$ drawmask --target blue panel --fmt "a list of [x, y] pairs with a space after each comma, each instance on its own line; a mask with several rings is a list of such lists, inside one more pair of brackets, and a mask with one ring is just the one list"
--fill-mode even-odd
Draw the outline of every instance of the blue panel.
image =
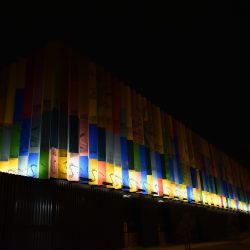
[[141, 176], [143, 185], [142, 187], [145, 191], [145, 193], [148, 193], [147, 186], [148, 186], [147, 183], [147, 175], [146, 158], [145, 147], [142, 145], [140, 145], [140, 153], [141, 169]]
[[174, 161], [175, 173], [176, 173], [175, 178], [175, 182], [179, 184], [182, 184], [182, 175], [180, 159], [179, 154], [179, 150], [177, 137], [176, 139], [175, 137], [173, 141], [174, 145], [175, 157]]
[[181, 164], [179, 160], [179, 158], [177, 158], [175, 162], [176, 164], [177, 171], [178, 175], [178, 184], [182, 184], [183, 183], [182, 179], [182, 175]]
[[233, 194], [232, 185], [230, 184], [228, 184], [228, 188], [229, 196], [232, 200], [233, 198]]
[[22, 122], [20, 136], [20, 143], [19, 156], [28, 156], [29, 144], [30, 139], [31, 123], [31, 119], [24, 119]]
[[207, 175], [205, 171], [206, 170], [202, 170], [202, 172], [204, 187], [205, 191], [209, 192], [209, 188]]
[[160, 155], [157, 151], [155, 154], [156, 163], [157, 177], [158, 178], [162, 178], [162, 174], [161, 163]]
[[246, 202], [247, 198], [246, 200], [246, 195], [245, 190], [242, 190], [243, 201]]
[[219, 178], [223, 178], [223, 168], [221, 162], [219, 162], [218, 166], [219, 174]]
[[89, 158], [96, 159], [98, 158], [98, 129], [96, 125], [92, 124], [90, 125], [89, 126]]
[[179, 158], [179, 153], [178, 142], [177, 138], [174, 138], [173, 141], [174, 146], [174, 150], [176, 158]]
[[209, 192], [215, 193], [214, 182], [213, 181], [213, 177], [210, 175], [208, 175], [209, 185], [210, 183], [209, 187], [210, 185], [210, 189]]
[[188, 201], [190, 202], [194, 202], [193, 188], [188, 186], [187, 187], [187, 191]]
[[122, 170], [123, 184], [124, 186], [129, 187], [129, 175], [128, 168], [129, 170], [128, 163], [128, 153], [127, 148], [128, 150], [127, 143], [127, 139], [123, 137], [120, 138], [121, 146], [121, 160]]
[[80, 156], [79, 162], [80, 166], [80, 170], [79, 177], [82, 178], [89, 178], [88, 167], [88, 156]]
[[191, 176], [192, 184], [193, 188], [198, 188], [198, 183], [196, 169], [192, 167], [190, 167]]
[[224, 196], [227, 197], [228, 197], [227, 187], [227, 183], [226, 182], [222, 180], [223, 192]]
[[37, 178], [38, 176], [38, 160], [39, 154], [37, 153], [30, 153], [28, 159], [28, 169], [27, 176], [34, 177], [32, 178]]
[[170, 177], [172, 182], [175, 182], [175, 178], [174, 167], [174, 163], [172, 158], [170, 156], [169, 161], [170, 173]]
[[145, 151], [146, 163], [146, 167], [147, 175], [152, 175], [151, 160], [150, 153], [150, 149], [147, 147], [145, 147]]

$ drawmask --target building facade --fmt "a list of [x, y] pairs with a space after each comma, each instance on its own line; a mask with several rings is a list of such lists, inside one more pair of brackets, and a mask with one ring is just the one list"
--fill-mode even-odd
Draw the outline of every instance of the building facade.
[[250, 172], [227, 155], [219, 150], [182, 123], [153, 104], [146, 98], [94, 63], [78, 55], [66, 46], [53, 44], [44, 49], [2, 69], [0, 83], [0, 171], [12, 174], [42, 179], [62, 179], [89, 185], [98, 186], [144, 195], [149, 195], [169, 200], [173, 199], [194, 204], [201, 204], [206, 206], [250, 213], [249, 195], [250, 191]]

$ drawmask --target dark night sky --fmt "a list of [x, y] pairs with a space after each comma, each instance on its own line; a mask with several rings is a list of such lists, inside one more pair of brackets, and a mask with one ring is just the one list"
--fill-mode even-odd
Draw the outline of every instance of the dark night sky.
[[[88, 56], [148, 97], [156, 104], [192, 128], [201, 135], [238, 160], [250, 167], [250, 135], [248, 118], [249, 114], [249, 92], [246, 87], [249, 83], [249, 48], [247, 6], [247, 0], [240, 0], [233, 4], [231, 0], [216, 4], [209, 1], [198, 1], [194, 3], [189, 1], [183, 4], [178, 0], [171, 4], [160, 4], [154, 1], [147, 5], [144, 1], [130, 1], [135, 3], [131, 4], [127, 1], [116, 1], [116, 4], [107, 4], [107, 0], [100, 4], [91, 4], [91, 6], [74, 7], [72, 14], [61, 13], [57, 12], [49, 15], [23, 15], [1, 16], [0, 64], [2, 65], [47, 44], [48, 42], [56, 40], [66, 40], [82, 53]], [[168, 89], [163, 91], [163, 85]]]

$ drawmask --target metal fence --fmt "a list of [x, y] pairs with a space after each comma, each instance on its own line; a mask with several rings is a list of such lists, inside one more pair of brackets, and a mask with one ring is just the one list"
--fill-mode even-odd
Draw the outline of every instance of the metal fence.
[[119, 249], [132, 244], [144, 245], [148, 246], [166, 242], [182, 242], [185, 229], [190, 225], [191, 241], [204, 241], [225, 239], [238, 232], [250, 230], [250, 218], [248, 214], [234, 213], [203, 207], [192, 206], [188, 203], [166, 202], [159, 202], [158, 198], [136, 194], [130, 194], [126, 196], [121, 191], [60, 180], [42, 180], [8, 174], [0, 173], [0, 249], [33, 249], [45, 250], [82, 249], [92, 250], [105, 249]]

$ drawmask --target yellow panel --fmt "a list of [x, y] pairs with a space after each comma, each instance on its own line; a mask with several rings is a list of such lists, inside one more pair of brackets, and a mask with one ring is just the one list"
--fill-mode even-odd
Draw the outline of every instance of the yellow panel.
[[12, 158], [10, 159], [9, 160], [9, 168], [8, 173], [17, 174], [18, 172], [18, 158]]
[[227, 207], [226, 197], [222, 196], [223, 204], [224, 208], [228, 208]]
[[[114, 185], [114, 165], [110, 163], [106, 163], [106, 179], [108, 183], [112, 183]], [[114, 186], [109, 186], [108, 186], [110, 188]]]
[[170, 192], [171, 186], [171, 182], [168, 180], [163, 179], [163, 195], [168, 198], [170, 198]]
[[239, 209], [242, 210], [243, 210], [242, 203], [240, 200], [238, 204], [239, 205]]
[[213, 202], [212, 201], [212, 194], [209, 192], [207, 192], [207, 199], [208, 205], [210, 205], [211, 206]]
[[231, 201], [231, 206], [234, 211], [236, 208], [236, 202], [233, 198]]
[[0, 171], [3, 172], [8, 173], [9, 165], [9, 161], [0, 161]]
[[186, 201], [187, 202], [188, 201], [187, 196], [187, 190], [185, 185], [181, 184], [179, 184], [180, 199]]
[[178, 198], [178, 191], [177, 188], [178, 190], [178, 185], [177, 185], [173, 182], [171, 182], [170, 191], [170, 197], [173, 198]]
[[197, 179], [198, 185], [198, 189], [202, 190], [201, 189], [201, 185], [200, 178], [199, 170], [197, 169], [196, 169]]
[[215, 206], [219, 206], [219, 203], [218, 198], [216, 194], [212, 194], [212, 201], [214, 205]]
[[135, 192], [137, 189], [136, 177], [136, 173], [135, 170], [129, 170], [129, 180], [130, 192]]
[[195, 203], [198, 203], [196, 204], [200, 203], [200, 193], [198, 189], [197, 188], [193, 188], [193, 191]]
[[17, 174], [18, 170], [18, 158], [11, 158], [13, 159], [9, 159], [9, 161], [0, 161], [0, 171], [3, 172], [13, 174]]
[[202, 191], [202, 196], [203, 204], [207, 205], [208, 204], [207, 195], [206, 191]]
[[98, 161], [97, 159], [93, 159], [89, 158], [89, 177], [92, 181], [88, 184], [94, 185], [98, 185]]
[[67, 150], [59, 149], [59, 153], [58, 166], [58, 178], [61, 179], [67, 179]]
[[243, 202], [243, 211], [247, 212], [247, 207], [245, 202]]
[[148, 186], [147, 184], [148, 190], [148, 194], [151, 194], [153, 190], [153, 179], [152, 175], [147, 175], [147, 182]]
[[219, 196], [218, 197], [219, 207], [222, 208], [222, 196], [217, 195]]
[[121, 189], [122, 187], [122, 170], [121, 166], [114, 166], [114, 188], [117, 189]]

